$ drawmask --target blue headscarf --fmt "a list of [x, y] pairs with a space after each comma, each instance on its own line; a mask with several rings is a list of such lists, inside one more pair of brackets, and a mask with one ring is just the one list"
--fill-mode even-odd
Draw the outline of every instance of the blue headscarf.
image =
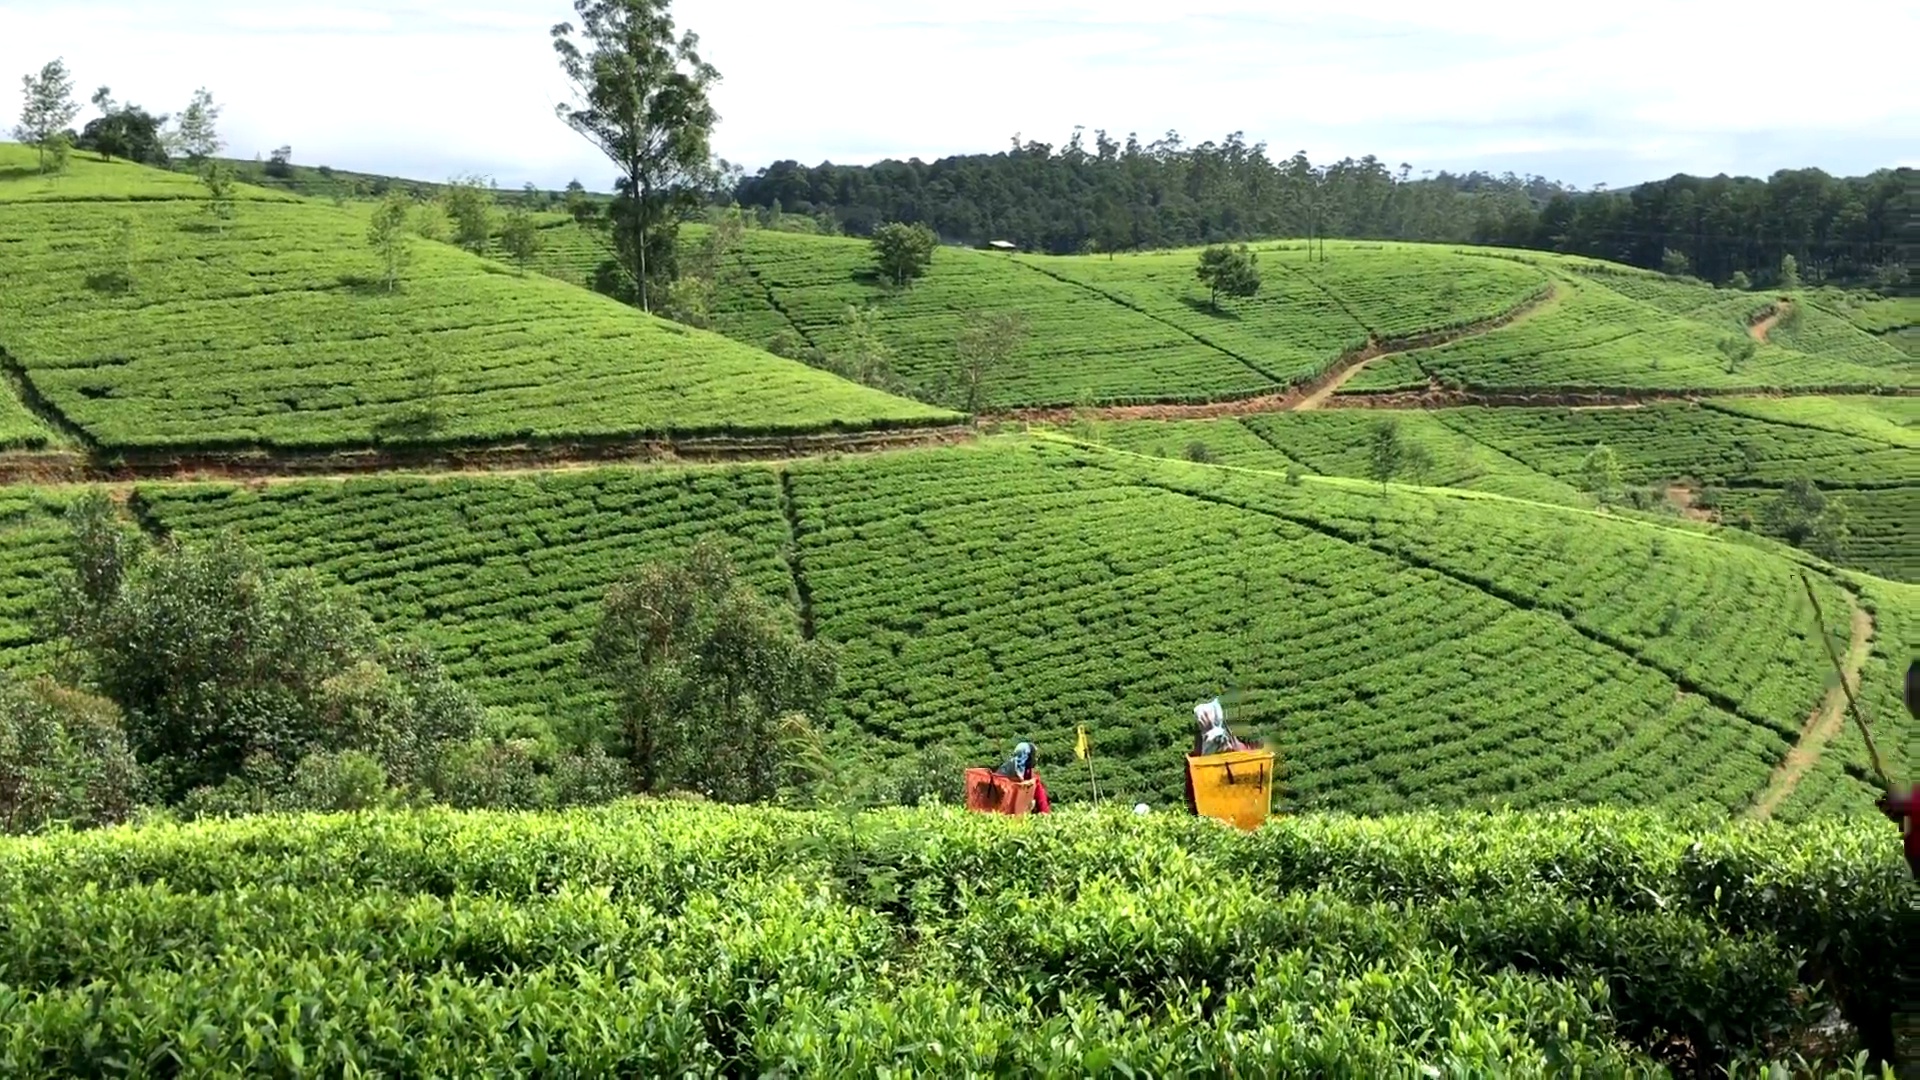
[[1016, 745], [1012, 757], [996, 771], [1015, 779], [1025, 779], [1028, 775], [1033, 761], [1033, 747], [1031, 743], [1023, 741]]

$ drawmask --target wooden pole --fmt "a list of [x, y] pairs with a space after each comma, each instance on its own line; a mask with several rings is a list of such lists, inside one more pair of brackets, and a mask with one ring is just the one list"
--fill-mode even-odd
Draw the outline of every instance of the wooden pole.
[[1845, 672], [1843, 662], [1824, 625], [1824, 616], [1809, 576], [1803, 570], [1800, 575], [1807, 594], [1815, 611], [1819, 635], [1825, 644], [1848, 704], [1850, 714], [1859, 728], [1869, 753], [1871, 763], [1883, 786], [1891, 788], [1892, 784], [1879, 755], [1867, 724], [1860, 714], [1854, 694]]

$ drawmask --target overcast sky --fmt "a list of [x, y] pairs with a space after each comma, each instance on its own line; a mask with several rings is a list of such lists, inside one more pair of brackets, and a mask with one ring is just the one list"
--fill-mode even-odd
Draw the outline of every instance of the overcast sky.
[[[715, 152], [754, 169], [781, 158], [848, 163], [1005, 149], [1012, 134], [1062, 145], [1076, 124], [1149, 140], [1172, 127], [1192, 143], [1238, 130], [1279, 156], [1303, 148], [1316, 161], [1369, 154], [1419, 170], [1482, 168], [1613, 186], [1685, 172], [1765, 175], [1778, 168], [1817, 166], [1845, 175], [1920, 161], [1920, 79], [1913, 78], [1920, 6], [1910, 0], [1839, 0], [1789, 7], [1679, 0], [1612, 0], [1598, 5], [1374, 0], [1337, 15], [1332, 0], [1187, 0], [1079, 0], [814, 0], [804, 4], [675, 0], [675, 21], [700, 33], [705, 56], [721, 70]], [[0, 125], [12, 129], [20, 76], [56, 56], [66, 59], [83, 102], [99, 84], [154, 111], [177, 111], [203, 83], [221, 104], [229, 153], [246, 157], [290, 143], [296, 162], [433, 179], [476, 170], [507, 186], [611, 185], [612, 168], [552, 115], [565, 93], [547, 31], [573, 12], [566, 0], [0, 0], [0, 70], [13, 90], [0, 101]]]

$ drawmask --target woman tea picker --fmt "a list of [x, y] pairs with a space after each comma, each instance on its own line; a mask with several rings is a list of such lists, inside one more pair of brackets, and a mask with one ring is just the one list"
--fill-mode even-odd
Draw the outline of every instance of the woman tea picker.
[[1011, 757], [996, 768], [995, 773], [1017, 781], [1034, 780], [1034, 813], [1050, 813], [1050, 801], [1043, 781], [1035, 768], [1036, 753], [1030, 742], [1023, 741], [1018, 743]]

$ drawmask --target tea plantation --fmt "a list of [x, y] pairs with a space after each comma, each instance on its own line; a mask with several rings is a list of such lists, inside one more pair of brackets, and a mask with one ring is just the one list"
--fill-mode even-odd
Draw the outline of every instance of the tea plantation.
[[1024, 822], [921, 809], [860, 816], [634, 803], [548, 815], [448, 811], [270, 818], [0, 841], [0, 1072], [22, 1078], [144, 1069], [197, 1076], [440, 1074], [452, 1067], [487, 1075], [1211, 1075], [1229, 1058], [1237, 1075], [1669, 1076], [1666, 1062], [1757, 1070], [1801, 1020], [1840, 999], [1855, 1022], [1875, 1023], [1896, 1008], [1898, 955], [1884, 946], [1905, 919], [1906, 869], [1878, 836], [1836, 824], [1689, 827], [1643, 813], [1463, 814], [1286, 820], [1248, 836], [1199, 818], [1072, 811]]
[[1422, 448], [1430, 459], [1411, 480], [1566, 505], [1592, 505], [1593, 497], [1582, 489], [1584, 461], [1597, 445], [1606, 445], [1619, 461], [1622, 483], [1656, 489], [1664, 506], [1668, 486], [1683, 494], [1696, 516], [1711, 513], [1730, 523], [1744, 512], [1765, 528], [1765, 505], [1791, 480], [1808, 478], [1847, 507], [1848, 534], [1841, 543], [1840, 562], [1895, 580], [1920, 581], [1920, 543], [1915, 542], [1914, 523], [1920, 516], [1920, 398], [1855, 396], [1787, 398], [1715, 397], [1696, 403], [1653, 403], [1630, 409], [1465, 407], [1415, 411], [1337, 410], [1279, 413], [1172, 424], [1153, 421], [1102, 421], [1069, 427], [1083, 439], [1166, 458], [1193, 457], [1248, 468], [1355, 477], [1369, 476], [1371, 439], [1377, 424], [1390, 417], [1405, 442]]
[[[1394, 243], [1257, 242], [1259, 293], [1211, 301], [1191, 250], [1058, 257], [941, 247], [910, 286], [883, 283], [866, 240], [747, 227], [718, 261], [701, 330], [592, 293], [603, 250], [568, 217], [544, 213], [527, 268], [415, 236], [392, 288], [368, 241], [369, 206], [243, 186], [222, 214], [195, 177], [76, 155], [64, 175], [42, 178], [31, 151], [0, 143], [0, 655], [9, 676], [75, 672], [48, 630], [70, 541], [60, 515], [87, 483], [108, 482], [119, 513], [153, 541], [240, 536], [274, 568], [310, 567], [391, 635], [423, 642], [477, 701], [459, 806], [567, 806], [630, 791], [613, 696], [588, 654], [610, 585], [713, 535], [780, 621], [839, 650], [814, 752], [848, 775], [990, 763], [1031, 740], [1058, 813], [1015, 820], [932, 806], [856, 811], [847, 793], [778, 786], [814, 810], [648, 798], [539, 814], [423, 808], [442, 788], [351, 784], [343, 754], [304, 774], [344, 814], [184, 819], [252, 804], [186, 800], [134, 825], [0, 840], [0, 1076], [761, 1075], [1206, 1076], [1565, 1076], [1753, 1075], [1826, 1039], [1833, 1013], [1883, 1047], [1913, 980], [1910, 884], [1863, 738], [1842, 713], [1831, 654], [1840, 653], [1890, 773], [1911, 780], [1920, 748], [1900, 687], [1920, 633], [1920, 380], [1913, 303], [1813, 287], [1754, 293], [1562, 254]], [[1182, 778], [1196, 704], [1219, 695], [1234, 729], [1278, 751], [1277, 819], [1248, 835], [1185, 812]], [[23, 760], [85, 758], [10, 681], [0, 717], [0, 812], [52, 790]], [[970, 318], [1019, 314], [1027, 335], [983, 380], [975, 418], [944, 408]], [[418, 713], [371, 660], [319, 690], [340, 730]], [[500, 795], [560, 757], [603, 763], [592, 797]], [[884, 358], [903, 397], [825, 371], [857, 350]], [[1780, 500], [1806, 480], [1838, 508], [1819, 537]], [[92, 739], [134, 707], [94, 701]], [[687, 223], [685, 258], [713, 235]]]
[[[926, 276], [904, 289], [891, 288], [876, 277], [865, 241], [749, 227], [718, 276], [713, 328], [756, 347], [780, 340], [833, 353], [847, 347], [846, 308], [870, 305], [879, 312], [877, 333], [893, 353], [895, 371], [919, 391], [932, 389], [955, 365], [954, 340], [969, 311], [1014, 311], [1026, 316], [1032, 336], [987, 391], [988, 408], [1209, 402], [1264, 395], [1314, 376], [1370, 343], [1428, 345], [1371, 362], [1340, 388], [1346, 394], [1450, 388], [1505, 393], [1731, 392], [1782, 389], [1854, 391], [1920, 387], [1920, 370], [1882, 325], [1905, 316], [1889, 308], [1844, 309], [1826, 293], [1810, 293], [1749, 357], [1729, 352], [1776, 299], [1581, 258], [1411, 244], [1333, 242], [1323, 262], [1299, 243], [1251, 244], [1263, 277], [1258, 296], [1212, 305], [1194, 274], [1195, 251], [1058, 257], [939, 248]], [[572, 224], [556, 217], [542, 230], [552, 248], [537, 263], [544, 272], [589, 285], [600, 256]], [[706, 237], [696, 224], [681, 234], [689, 252]]]
[[[1006, 436], [972, 447], [759, 466], [583, 470], [522, 477], [391, 477], [264, 484], [140, 484], [131, 505], [152, 528], [190, 539], [233, 527], [281, 566], [309, 566], [350, 590], [388, 627], [425, 639], [489, 705], [574, 718], [601, 702], [580, 660], [603, 591], [620, 574], [710, 531], [724, 536], [749, 579], [765, 594], [800, 603], [807, 626], [845, 650], [830, 720], [861, 746], [945, 746], [968, 760], [996, 760], [1014, 740], [1034, 739], [1067, 800], [1091, 793], [1084, 770], [1066, 769], [1077, 725], [1086, 724], [1098, 745], [1105, 792], [1177, 800], [1191, 702], [1231, 691], [1236, 721], [1275, 740], [1290, 761], [1288, 805], [1382, 812], [1399, 806], [1621, 802], [1740, 810], [1755, 797], [1821, 697], [1830, 667], [1785, 549], [1677, 521], [1665, 525], [1490, 495], [1315, 477], [1301, 481]], [[1848, 595], [1822, 584], [1830, 631], [1845, 648]], [[42, 530], [20, 531], [17, 559], [39, 566], [50, 557]], [[1868, 787], [1845, 772], [1829, 779], [1836, 800], [1862, 807]], [[1909, 617], [1911, 594], [1875, 596], [1890, 618]]]
[[[601, 439], [643, 436], [758, 435], [880, 428], [941, 422], [951, 414], [849, 383], [721, 337], [639, 314], [613, 301], [536, 275], [520, 277], [487, 260], [416, 238], [412, 262], [389, 293], [366, 239], [367, 213], [243, 187], [229, 220], [212, 216], [201, 185], [177, 174], [82, 159], [69, 174], [49, 181], [12, 167], [32, 157], [18, 146], [0, 146], [0, 345], [17, 379], [90, 445], [111, 450], [353, 447], [382, 441], [457, 443]], [[12, 404], [0, 409], [0, 439], [31, 446], [36, 428]]]

